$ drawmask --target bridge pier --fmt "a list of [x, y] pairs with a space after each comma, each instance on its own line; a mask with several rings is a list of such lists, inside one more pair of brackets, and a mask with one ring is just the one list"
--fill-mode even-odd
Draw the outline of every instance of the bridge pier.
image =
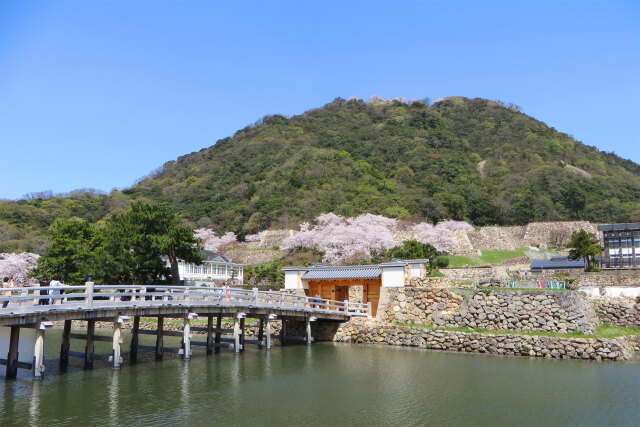
[[6, 371], [5, 375], [6, 379], [16, 379], [17, 375], [18, 365], [18, 348], [19, 340], [20, 326], [11, 326], [10, 334], [9, 349], [7, 357]]
[[210, 356], [213, 352], [213, 315], [210, 314], [206, 317], [208, 318], [207, 325], [207, 329], [206, 350], [206, 354]]
[[70, 336], [72, 321], [70, 320], [65, 320], [64, 324], [60, 354], [59, 368], [59, 372], [63, 373], [67, 371], [69, 359], [70, 340]]
[[266, 318], [265, 319], [265, 323], [266, 345], [266, 350], [269, 351], [271, 350], [271, 320], [275, 319], [276, 315], [274, 314], [268, 314]]
[[258, 333], [258, 347], [262, 349], [264, 336], [263, 330], [264, 332], [264, 318], [260, 318], [259, 320]]
[[121, 350], [122, 339], [121, 336], [121, 325], [130, 318], [126, 316], [120, 316], [114, 320], [114, 328], [112, 342], [112, 354], [111, 358], [113, 369], [119, 369], [122, 363]]
[[188, 315], [184, 317], [183, 336], [183, 349], [182, 347], [183, 355], [183, 360], [190, 360], [191, 354], [191, 320], [196, 319], [198, 315], [195, 313], [188, 313]]
[[245, 348], [245, 319], [244, 317], [240, 319], [240, 352], [244, 352]]
[[155, 358], [156, 361], [159, 361], [163, 359], [163, 334], [164, 316], [158, 316], [157, 323], [156, 339]]
[[131, 336], [130, 355], [130, 364], [137, 364], [139, 334], [140, 316], [134, 316], [134, 321], [133, 326], [131, 331], [132, 337]]
[[84, 363], [84, 369], [93, 369], [94, 361], [94, 346], [95, 324], [95, 320], [88, 320], [87, 328], [86, 341]]
[[221, 334], [222, 320], [222, 316], [220, 313], [217, 317], [216, 325], [215, 342], [214, 351], [217, 355], [220, 351], [220, 347], [219, 345], [221, 341]]
[[234, 317], [234, 326], [233, 330], [234, 338], [234, 350], [236, 354], [240, 353], [242, 350], [242, 343], [245, 340], [241, 337], [244, 331], [241, 329], [241, 322], [243, 329], [244, 324], [244, 319], [246, 316], [246, 314], [238, 311]]
[[50, 322], [45, 321], [36, 323], [36, 338], [34, 346], [34, 354], [32, 366], [32, 370], [33, 378], [38, 379], [42, 378], [45, 370], [44, 361], [44, 343], [45, 333], [45, 329], [54, 325]]
[[284, 319], [281, 320], [281, 325], [280, 336], [281, 346], [285, 346], [286, 344], [286, 320]]

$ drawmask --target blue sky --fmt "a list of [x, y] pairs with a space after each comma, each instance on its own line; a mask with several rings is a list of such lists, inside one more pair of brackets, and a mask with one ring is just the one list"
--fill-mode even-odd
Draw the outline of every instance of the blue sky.
[[2, 0], [0, 10], [0, 198], [16, 199], [27, 193], [48, 190], [61, 193], [84, 187], [105, 190], [126, 187], [167, 161], [201, 149], [268, 114], [294, 115], [323, 105], [337, 97], [380, 95], [384, 97], [435, 98], [450, 96], [481, 97], [519, 104], [524, 112], [587, 144], [640, 163], [640, 2], [634, 1], [301, 1], [220, 2], [208, 1], [52, 1]]

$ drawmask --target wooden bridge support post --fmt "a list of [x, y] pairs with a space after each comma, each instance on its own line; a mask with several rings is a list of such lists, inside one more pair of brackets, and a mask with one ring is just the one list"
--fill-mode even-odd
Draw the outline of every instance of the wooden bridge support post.
[[18, 365], [18, 350], [20, 327], [18, 326], [11, 326], [10, 334], [9, 349], [7, 357], [6, 373], [5, 376], [7, 380], [16, 379], [17, 375]]
[[59, 370], [62, 373], [67, 371], [69, 358], [70, 340], [70, 334], [72, 322], [71, 320], [65, 320], [64, 325], [60, 355]]
[[36, 329], [36, 338], [34, 348], [34, 354], [32, 368], [32, 373], [34, 378], [38, 379], [42, 378], [45, 370], [44, 361], [44, 344], [45, 332], [46, 328], [53, 326], [52, 322], [45, 321], [36, 323], [35, 331]]
[[281, 320], [281, 324], [280, 337], [281, 345], [284, 346], [286, 345], [286, 322], [284, 318], [282, 319]]
[[88, 320], [87, 324], [86, 345], [85, 350], [84, 369], [92, 369], [94, 362], [94, 342], [95, 324], [95, 320]]
[[244, 319], [247, 315], [238, 311], [234, 317], [234, 326], [233, 330], [234, 336], [234, 350], [236, 354], [241, 352], [242, 348], [242, 343], [243, 339], [241, 336], [243, 332], [241, 328], [241, 318], [242, 320], [242, 324], [244, 323]]
[[184, 317], [183, 336], [183, 349], [182, 347], [183, 355], [183, 360], [190, 360], [191, 354], [191, 330], [190, 332], [191, 324], [191, 320], [196, 319], [198, 315], [195, 313], [189, 313]]
[[260, 349], [263, 345], [264, 333], [264, 319], [262, 318], [259, 319], [258, 334], [258, 345]]
[[156, 338], [155, 361], [159, 361], [163, 359], [163, 332], [164, 316], [158, 316], [157, 325]]
[[275, 319], [276, 315], [272, 314], [268, 314], [265, 320], [265, 324], [266, 344], [266, 350], [269, 351], [271, 350], [271, 320]]
[[[222, 320], [222, 316], [220, 313], [217, 317], [216, 325], [215, 342], [216, 344], [220, 344], [221, 334]], [[220, 347], [216, 345], [213, 351], [217, 354], [220, 352]]]
[[241, 318], [240, 321], [240, 351], [244, 353], [245, 345], [245, 318]]
[[132, 329], [131, 333], [132, 333], [130, 348], [130, 364], [137, 364], [138, 348], [139, 326], [140, 324], [140, 316], [134, 316], [134, 320]]
[[122, 339], [121, 336], [121, 325], [130, 318], [126, 316], [120, 316], [114, 320], [114, 328], [112, 342], [112, 365], [114, 369], [119, 369], [122, 363], [121, 350]]
[[206, 351], [206, 355], [211, 355], [213, 352], [213, 315], [209, 314], [211, 315], [208, 315], [207, 330]]

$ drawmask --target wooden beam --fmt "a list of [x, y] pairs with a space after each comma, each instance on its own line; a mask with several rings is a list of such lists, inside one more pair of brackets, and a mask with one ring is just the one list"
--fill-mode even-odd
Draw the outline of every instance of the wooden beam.
[[209, 314], [211, 315], [208, 315], [207, 328], [206, 351], [206, 355], [211, 355], [213, 352], [213, 315]]
[[70, 335], [72, 320], [65, 320], [64, 325], [60, 355], [59, 370], [62, 373], [67, 371], [69, 358], [70, 339]]
[[92, 369], [94, 364], [94, 346], [95, 324], [95, 320], [88, 320], [87, 325], [87, 330], [86, 341], [85, 352], [84, 369]]
[[163, 332], [164, 316], [158, 316], [157, 324], [156, 337], [155, 360], [159, 361], [163, 359]]
[[131, 339], [130, 356], [130, 364], [137, 364], [139, 334], [140, 316], [134, 316], [133, 326], [131, 331], [132, 335]]
[[258, 337], [259, 347], [262, 347], [262, 343], [264, 335], [263, 330], [264, 332], [264, 319], [262, 318], [261, 317], [259, 321], [258, 332]]
[[221, 328], [222, 316], [220, 313], [217, 317], [216, 326], [216, 330], [214, 344], [214, 351], [215, 353], [219, 353], [220, 349], [220, 347], [216, 345], [220, 344], [221, 332]]
[[240, 351], [243, 352], [245, 347], [245, 318], [241, 318], [243, 319], [240, 319], [240, 331], [241, 329], [240, 336]]
[[7, 358], [6, 373], [5, 375], [6, 379], [16, 379], [17, 375], [18, 365], [18, 350], [20, 327], [18, 326], [11, 326], [10, 334], [9, 349]]

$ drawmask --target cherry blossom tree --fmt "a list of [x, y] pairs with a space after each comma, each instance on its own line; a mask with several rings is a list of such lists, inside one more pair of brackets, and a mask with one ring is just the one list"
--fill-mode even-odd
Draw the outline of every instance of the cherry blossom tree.
[[397, 225], [397, 221], [380, 216], [367, 214], [354, 218], [346, 218], [330, 213], [319, 216], [316, 220], [317, 224], [313, 229], [309, 229], [309, 224], [303, 222], [299, 233], [284, 240], [282, 246], [284, 250], [305, 248], [318, 250], [324, 253], [324, 261], [331, 263], [337, 263], [360, 257], [369, 259], [372, 252], [389, 249], [400, 244], [393, 239], [391, 232]]
[[237, 238], [236, 234], [232, 232], [228, 232], [222, 236], [218, 237], [214, 231], [210, 229], [203, 228], [195, 230], [195, 237], [201, 239], [203, 244], [204, 248], [216, 252], [220, 253], [224, 253], [230, 244], [237, 242]]
[[26, 286], [30, 284], [35, 284], [37, 280], [28, 278], [27, 275], [28, 271], [35, 267], [37, 264], [37, 260], [40, 256], [37, 254], [27, 252], [18, 254], [8, 253], [0, 253], [0, 280], [4, 277], [14, 277], [17, 286]]

